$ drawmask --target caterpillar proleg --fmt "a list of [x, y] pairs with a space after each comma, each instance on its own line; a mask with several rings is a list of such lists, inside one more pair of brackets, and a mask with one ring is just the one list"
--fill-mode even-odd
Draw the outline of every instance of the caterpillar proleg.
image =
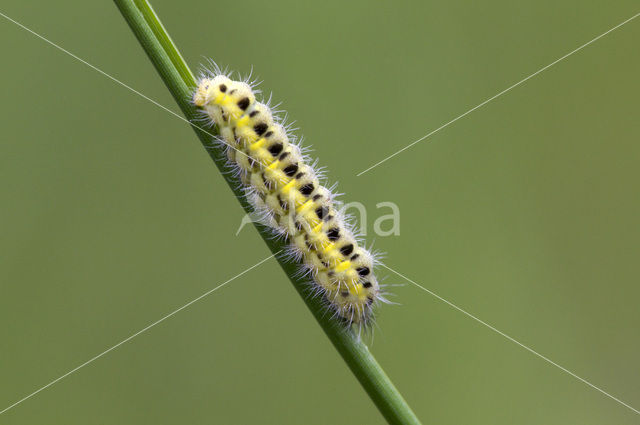
[[262, 219], [276, 234], [285, 238], [289, 244], [288, 253], [303, 263], [303, 272], [309, 275], [312, 294], [323, 298], [330, 312], [348, 325], [366, 325], [371, 322], [374, 305], [385, 300], [373, 271], [376, 261], [375, 255], [363, 247], [353, 228], [340, 211], [333, 191], [321, 184], [322, 174], [303, 151], [289, 129], [283, 125], [283, 120], [267, 104], [256, 101], [256, 91], [249, 82], [235, 81], [217, 70], [201, 78], [193, 96], [193, 103], [203, 111], [207, 120], [218, 127], [220, 135], [217, 140], [226, 153], [229, 166], [237, 176], [249, 202]]

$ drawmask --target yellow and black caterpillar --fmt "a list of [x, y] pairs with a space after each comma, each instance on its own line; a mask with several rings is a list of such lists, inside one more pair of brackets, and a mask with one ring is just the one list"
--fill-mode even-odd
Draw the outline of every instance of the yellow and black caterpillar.
[[321, 185], [319, 175], [277, 116], [273, 114], [269, 106], [257, 101], [251, 85], [245, 82], [233, 81], [221, 72], [201, 78], [193, 97], [193, 103], [205, 113], [208, 120], [217, 126], [220, 132], [220, 142], [225, 148], [230, 165], [243, 185], [249, 201], [265, 222], [278, 234], [285, 236], [290, 244], [289, 253], [304, 264], [304, 271], [311, 275], [313, 295], [322, 296], [335, 316], [348, 324], [366, 325], [371, 320], [373, 307], [380, 300], [384, 301], [379, 284], [373, 272], [376, 257], [361, 246], [351, 227], [337, 208], [331, 190]]

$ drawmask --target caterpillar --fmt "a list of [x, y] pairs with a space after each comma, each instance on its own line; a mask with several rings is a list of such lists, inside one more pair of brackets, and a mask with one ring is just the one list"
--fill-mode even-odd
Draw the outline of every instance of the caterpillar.
[[313, 295], [322, 297], [329, 311], [349, 327], [354, 323], [364, 327], [371, 322], [374, 308], [379, 301], [386, 302], [373, 270], [377, 260], [376, 256], [363, 247], [350, 221], [340, 210], [332, 190], [322, 185], [323, 174], [310, 159], [308, 155], [277, 112], [272, 111], [268, 100], [265, 104], [256, 100], [255, 84], [248, 81], [234, 81], [227, 74], [218, 69], [200, 78], [191, 100], [211, 125], [217, 126], [220, 136], [215, 138], [226, 154], [228, 165], [239, 181], [249, 203], [275, 235], [284, 237], [288, 243], [287, 254], [302, 263], [301, 273], [308, 274]]

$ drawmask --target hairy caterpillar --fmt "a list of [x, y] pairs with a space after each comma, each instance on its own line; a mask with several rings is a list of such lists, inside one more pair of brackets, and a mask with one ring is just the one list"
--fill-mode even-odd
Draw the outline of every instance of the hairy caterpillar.
[[374, 255], [362, 247], [349, 222], [338, 209], [331, 190], [320, 184], [322, 176], [303, 151], [277, 114], [273, 113], [269, 105], [257, 101], [251, 84], [245, 81], [235, 81], [217, 70], [201, 78], [193, 96], [193, 103], [202, 110], [207, 120], [218, 127], [221, 136], [217, 140], [226, 152], [229, 165], [240, 181], [249, 202], [261, 216], [261, 220], [290, 243], [288, 253], [305, 264], [303, 271], [311, 277], [313, 294], [324, 298], [330, 311], [348, 325], [354, 324], [365, 325], [371, 321], [373, 308], [378, 301], [384, 301], [379, 284], [373, 272], [376, 259]]

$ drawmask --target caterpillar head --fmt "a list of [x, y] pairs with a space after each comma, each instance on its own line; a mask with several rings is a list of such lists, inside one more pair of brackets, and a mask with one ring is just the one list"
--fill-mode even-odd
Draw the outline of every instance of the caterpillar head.
[[211, 102], [221, 98], [229, 89], [229, 88], [233, 83], [233, 81], [223, 75], [218, 75], [212, 79], [208, 78], [202, 78], [199, 83], [193, 97], [193, 103], [198, 107], [203, 107]]

